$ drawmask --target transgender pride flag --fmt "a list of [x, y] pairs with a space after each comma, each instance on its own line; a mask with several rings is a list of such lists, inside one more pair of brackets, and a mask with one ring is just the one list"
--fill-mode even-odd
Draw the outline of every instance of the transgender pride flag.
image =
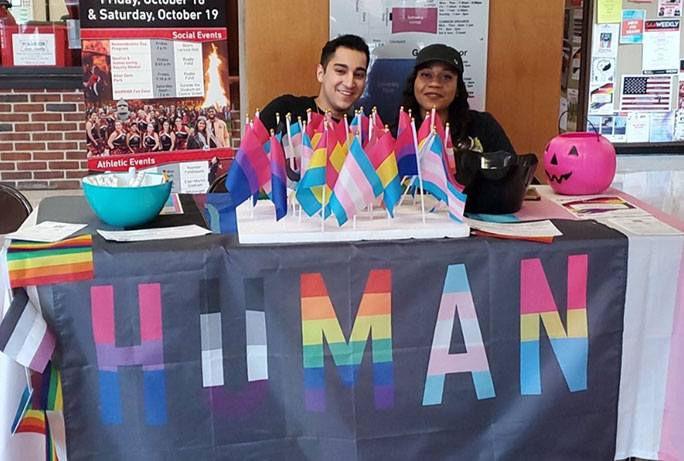
[[422, 187], [435, 197], [448, 205], [450, 218], [459, 222], [463, 222], [463, 219], [466, 197], [462, 189], [448, 173], [443, 151], [444, 147], [439, 135], [434, 133], [428, 137], [424, 147], [425, 150], [420, 158], [420, 165], [422, 176]]
[[330, 200], [330, 208], [335, 215], [341, 227], [347, 220], [372, 203], [383, 191], [382, 183], [370, 160], [362, 148], [358, 140], [355, 136], [341, 169]]

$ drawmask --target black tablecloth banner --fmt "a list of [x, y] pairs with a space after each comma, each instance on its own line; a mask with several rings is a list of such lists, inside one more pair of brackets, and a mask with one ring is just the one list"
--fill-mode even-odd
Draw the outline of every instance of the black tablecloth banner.
[[[238, 246], [232, 238], [218, 235], [158, 243], [113, 244], [94, 238], [95, 280], [42, 288], [43, 307], [58, 336], [57, 363], [62, 373], [69, 460], [129, 460], [294, 459], [357, 460], [408, 459], [517, 460], [606, 460], [614, 457], [628, 241], [620, 234], [594, 222], [555, 221], [564, 234], [551, 245], [484, 238], [445, 240], [293, 246]], [[539, 321], [540, 341], [521, 345], [521, 309], [548, 304], [550, 291], [563, 328], [573, 339], [558, 339], [555, 353], [543, 322]], [[448, 354], [476, 353], [479, 329], [486, 354], [485, 367], [459, 362], [476, 372], [447, 373], [440, 394], [438, 364], [429, 365], [432, 345], [444, 340], [444, 325], [452, 325]], [[586, 282], [586, 328], [569, 327], [568, 308], [579, 309]], [[220, 376], [203, 376], [203, 350], [206, 372], [210, 355], [223, 354], [214, 365]], [[534, 345], [539, 344], [540, 390], [534, 391]], [[267, 376], [258, 352], [267, 344]], [[324, 351], [323, 367], [317, 367], [317, 351]], [[471, 295], [476, 318], [466, 312]], [[248, 382], [248, 350], [253, 371]], [[457, 315], [448, 317], [455, 298]], [[326, 316], [326, 306], [333, 306], [334, 317]], [[580, 308], [573, 325], [582, 325]], [[344, 337], [336, 340], [336, 324]], [[204, 388], [206, 381], [223, 384]], [[266, 335], [258, 335], [264, 320]]]

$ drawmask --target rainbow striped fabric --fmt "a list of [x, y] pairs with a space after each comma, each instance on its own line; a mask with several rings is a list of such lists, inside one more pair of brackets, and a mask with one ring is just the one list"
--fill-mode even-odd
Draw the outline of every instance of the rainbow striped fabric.
[[9, 246], [7, 256], [11, 288], [33, 286], [93, 279], [92, 235], [85, 235], [53, 243], [39, 243], [19, 241], [13, 242]]
[[369, 276], [352, 329], [349, 342], [345, 337], [323, 279], [320, 273], [301, 274], [301, 301], [303, 357], [306, 410], [318, 412], [326, 411], [326, 392], [324, 362], [324, 340], [326, 341], [342, 382], [346, 387], [354, 387], [369, 336], [371, 344], [373, 372], [374, 402], [376, 408], [390, 408], [394, 406], [394, 373], [392, 354], [391, 297], [391, 270], [372, 270]]
[[[55, 441], [51, 424], [63, 426], [63, 409], [62, 388], [60, 375], [54, 364], [50, 363], [42, 374], [32, 371], [30, 377], [31, 385], [25, 388], [11, 428], [12, 434], [27, 433], [41, 434], [45, 436], [45, 459], [49, 461], [59, 460], [57, 443], [62, 447], [64, 441]], [[60, 427], [58, 434], [62, 432]]]

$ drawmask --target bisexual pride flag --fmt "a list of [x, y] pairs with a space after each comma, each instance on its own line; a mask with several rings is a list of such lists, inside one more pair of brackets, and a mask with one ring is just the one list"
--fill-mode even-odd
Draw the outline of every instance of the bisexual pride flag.
[[260, 188], [270, 180], [270, 167], [269, 160], [260, 141], [257, 137], [253, 129], [248, 126], [246, 130], [237, 153], [229, 171], [226, 181], [226, 188], [230, 192], [235, 206], [239, 205], [250, 197], [258, 193]]

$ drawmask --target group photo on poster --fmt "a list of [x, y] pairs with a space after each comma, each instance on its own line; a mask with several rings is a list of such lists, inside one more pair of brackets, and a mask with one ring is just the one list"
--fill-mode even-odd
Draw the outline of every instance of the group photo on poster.
[[82, 23], [82, 83], [85, 101], [85, 132], [89, 171], [125, 171], [131, 167], [155, 168], [175, 179], [174, 191], [203, 192], [228, 166], [228, 162], [221, 161], [231, 157], [231, 110], [228, 61], [228, 36], [225, 13], [222, 9], [180, 2], [163, 9], [156, 8], [153, 1], [134, 6], [124, 3], [113, 5], [91, 0], [81, 0], [81, 8], [85, 13]]
[[[113, 69], [110, 48], [112, 42], [128, 42], [124, 40], [83, 40], [83, 83], [86, 101], [86, 138], [89, 156], [132, 154], [190, 149], [230, 148], [230, 103], [228, 95], [227, 63], [225, 57], [227, 53], [227, 44], [226, 40], [201, 44], [201, 66], [190, 71], [202, 75], [201, 96], [163, 98], [119, 97], [127, 82], [144, 80], [151, 71], [134, 62], [123, 64], [128, 67], [117, 78], [117, 70]], [[170, 77], [156, 73], [154, 68], [151, 75], [155, 82], [163, 82]], [[150, 92], [153, 96], [159, 90], [153, 86]]]

